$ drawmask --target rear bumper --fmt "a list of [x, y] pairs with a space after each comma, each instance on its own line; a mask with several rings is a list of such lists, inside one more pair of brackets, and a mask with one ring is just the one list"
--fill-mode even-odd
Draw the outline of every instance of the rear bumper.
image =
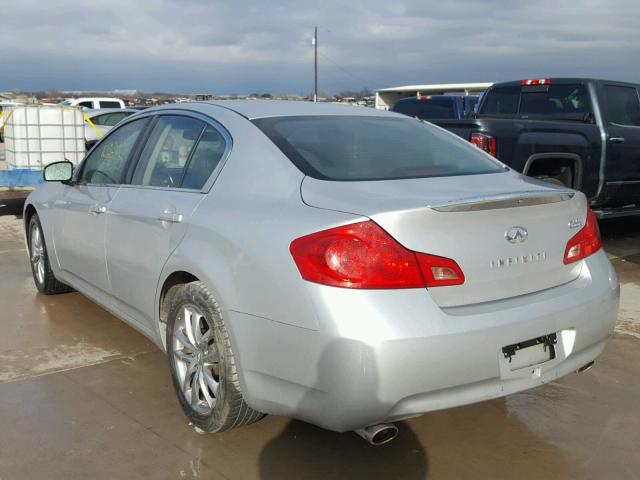
[[[619, 299], [619, 285], [615, 272], [603, 251], [586, 260], [579, 279], [552, 289], [507, 300], [441, 310], [424, 290], [363, 291], [308, 285], [320, 325], [320, 330], [309, 330], [238, 312], [228, 312], [239, 360], [239, 371], [244, 395], [251, 406], [263, 412], [294, 417], [337, 431], [345, 431], [383, 421], [391, 421], [427, 412], [502, 396], [552, 381], [595, 359], [602, 351], [616, 321]], [[551, 333], [557, 333], [556, 359], [513, 371], [502, 353], [502, 347]]]

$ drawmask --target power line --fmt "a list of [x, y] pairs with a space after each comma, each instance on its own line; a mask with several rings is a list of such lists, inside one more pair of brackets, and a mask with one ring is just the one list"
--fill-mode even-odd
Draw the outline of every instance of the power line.
[[318, 54], [331, 63], [340, 70], [347, 75], [360, 82], [363, 82], [363, 86], [368, 86], [371, 80], [367, 80], [359, 76], [354, 74], [329, 57], [321, 52], [318, 52]]

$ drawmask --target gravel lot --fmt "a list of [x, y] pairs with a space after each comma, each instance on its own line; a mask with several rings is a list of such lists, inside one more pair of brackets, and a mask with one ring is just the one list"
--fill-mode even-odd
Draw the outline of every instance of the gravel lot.
[[593, 369], [526, 392], [482, 403], [428, 414], [400, 424], [400, 436], [392, 443], [375, 449], [352, 433], [337, 434], [281, 417], [267, 417], [256, 424], [220, 435], [198, 435], [186, 424], [172, 390], [165, 358], [147, 339], [77, 293], [48, 297], [36, 294], [22, 238], [21, 202], [0, 202], [0, 342], [0, 479], [227, 478], [350, 478], [431, 478], [435, 479], [476, 478], [562, 478], [601, 479], [637, 478], [640, 471], [640, 242], [640, 219], [609, 220], [601, 223], [605, 247], [622, 279], [622, 304], [616, 333]]

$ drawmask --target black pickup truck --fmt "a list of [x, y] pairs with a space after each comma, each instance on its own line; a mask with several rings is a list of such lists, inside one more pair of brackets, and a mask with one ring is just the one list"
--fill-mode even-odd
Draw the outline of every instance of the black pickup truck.
[[460, 120], [431, 120], [436, 124], [468, 140], [509, 166], [527, 175], [584, 191], [599, 218], [640, 214], [640, 85], [613, 81], [571, 78], [545, 78], [494, 84], [484, 95], [477, 111], [472, 117]]

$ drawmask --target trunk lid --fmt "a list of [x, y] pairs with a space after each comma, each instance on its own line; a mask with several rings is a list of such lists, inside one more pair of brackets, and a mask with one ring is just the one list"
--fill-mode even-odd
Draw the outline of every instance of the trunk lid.
[[465, 275], [465, 284], [457, 286], [430, 288], [430, 295], [440, 307], [449, 307], [473, 304], [513, 297], [554, 287], [574, 280], [580, 273], [582, 262], [564, 266], [563, 257], [567, 241], [579, 231], [586, 218], [586, 199], [581, 193], [549, 185], [514, 173], [509, 173], [386, 181], [334, 182], [305, 178], [301, 187], [302, 200], [311, 206], [357, 214], [371, 218], [405, 247], [411, 250], [450, 258], [456, 261]]

